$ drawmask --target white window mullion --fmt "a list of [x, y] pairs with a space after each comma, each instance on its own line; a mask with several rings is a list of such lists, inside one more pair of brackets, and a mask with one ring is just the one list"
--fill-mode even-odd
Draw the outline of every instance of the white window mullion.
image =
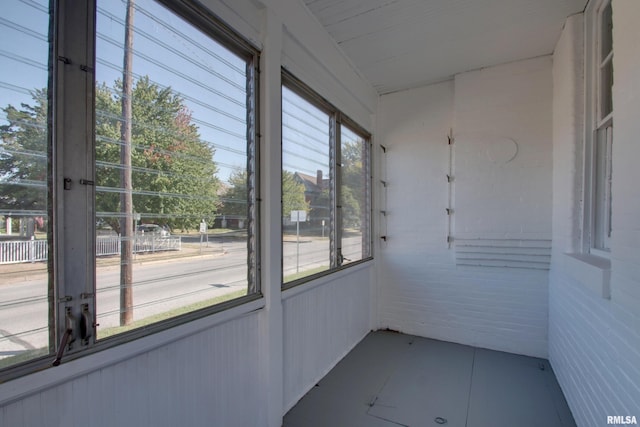
[[342, 249], [342, 228], [343, 216], [341, 184], [342, 180], [341, 146], [340, 147], [341, 135], [341, 126], [338, 119], [337, 114], [333, 113], [330, 123], [331, 130], [330, 135], [332, 136], [330, 144], [332, 156], [330, 162], [332, 169], [330, 172], [330, 187], [331, 191], [332, 221], [331, 245], [332, 251], [331, 262], [332, 269], [342, 265], [344, 261], [344, 257]]
[[56, 294], [56, 349], [59, 357], [74, 353], [94, 343], [95, 294], [94, 289], [95, 276], [93, 231], [94, 227], [93, 110], [92, 106], [94, 81], [93, 72], [93, 2], [84, 2], [60, 1], [59, 6], [60, 17], [55, 54], [54, 119], [55, 126], [53, 167], [54, 217], [54, 249], [53, 254]]

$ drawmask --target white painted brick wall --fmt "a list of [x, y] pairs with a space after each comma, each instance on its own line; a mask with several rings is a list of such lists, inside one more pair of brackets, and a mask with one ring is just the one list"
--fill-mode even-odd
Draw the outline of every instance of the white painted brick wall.
[[[523, 269], [456, 267], [455, 252], [446, 244], [448, 191], [446, 177], [449, 165], [449, 151], [446, 136], [452, 126], [455, 135], [463, 131], [466, 136], [493, 133], [516, 138], [519, 144], [518, 160], [524, 163], [509, 170], [487, 164], [485, 157], [466, 156], [464, 165], [460, 165], [456, 156], [456, 178], [462, 167], [474, 172], [474, 179], [486, 180], [487, 186], [475, 190], [489, 193], [503, 208], [498, 210], [487, 201], [480, 200], [472, 213], [482, 221], [468, 220], [469, 226], [481, 224], [472, 231], [495, 235], [515, 234], [551, 238], [551, 60], [547, 57], [466, 73], [452, 81], [380, 97], [378, 122], [378, 141], [387, 147], [387, 243], [382, 245], [378, 257], [381, 287], [379, 298], [378, 326], [423, 336], [516, 353], [547, 357], [547, 326], [548, 272]], [[460, 199], [456, 188], [456, 215]], [[515, 205], [520, 213], [511, 217]], [[502, 190], [509, 186], [514, 187], [507, 194]], [[505, 187], [496, 187], [502, 181]]]
[[568, 18], [555, 50], [553, 72], [553, 169], [553, 250], [558, 253], [577, 251], [580, 243], [581, 210], [583, 163], [584, 101], [583, 60], [584, 62], [583, 19], [582, 13]]
[[613, 227], [611, 263], [611, 300], [604, 299], [580, 279], [579, 265], [564, 263], [564, 253], [576, 250], [579, 232], [583, 115], [582, 80], [583, 16], [571, 17], [567, 22], [554, 54], [554, 246], [549, 294], [549, 350], [551, 362], [578, 426], [605, 426], [609, 415], [632, 415], [640, 419], [640, 289], [640, 194], [637, 184], [640, 180], [637, 160], [640, 155], [638, 112], [640, 108], [640, 29], [640, 3], [635, 0], [614, 0], [614, 59], [615, 85], [614, 89], [613, 210]]
[[455, 77], [455, 115], [454, 134], [456, 138], [456, 213], [455, 217], [456, 237], [511, 237], [541, 239], [549, 239], [551, 234], [551, 184], [552, 169], [551, 104], [552, 100], [551, 57], [542, 57], [461, 74]]

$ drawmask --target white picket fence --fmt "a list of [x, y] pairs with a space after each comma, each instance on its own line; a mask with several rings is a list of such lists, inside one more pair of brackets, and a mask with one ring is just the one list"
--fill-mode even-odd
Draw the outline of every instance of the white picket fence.
[[27, 241], [6, 241], [0, 242], [0, 264], [4, 264], [30, 262], [45, 261], [47, 260], [48, 247], [46, 240], [31, 240]]
[[[0, 264], [7, 264], [46, 261], [48, 256], [48, 246], [46, 240], [29, 240], [27, 241], [4, 241], [0, 242]], [[181, 250], [181, 236], [162, 237], [154, 236], [136, 236], [134, 244], [134, 253], [139, 253], [165, 251], [177, 251]], [[121, 248], [121, 236], [108, 236], [96, 238], [96, 256], [100, 256], [119, 255]]]
[[[177, 251], [181, 250], [181, 236], [162, 237], [153, 235], [137, 235], [134, 239], [134, 253], [154, 252], [163, 251]], [[121, 236], [108, 236], [106, 237], [98, 237], [96, 241], [96, 256], [119, 255], [121, 248]]]

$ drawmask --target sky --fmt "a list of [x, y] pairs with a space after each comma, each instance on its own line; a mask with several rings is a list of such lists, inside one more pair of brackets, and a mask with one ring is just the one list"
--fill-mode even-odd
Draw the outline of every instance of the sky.
[[[147, 75], [154, 82], [161, 86], [169, 86], [184, 99], [184, 104], [189, 108], [202, 140], [216, 148], [214, 159], [219, 167], [219, 177], [225, 181], [234, 170], [246, 168], [246, 92], [245, 61], [180, 18], [152, 0], [137, 0], [134, 16], [134, 52], [133, 67], [134, 79]], [[22, 103], [33, 104], [30, 91], [47, 86], [48, 46], [48, 0], [5, 0], [0, 23], [0, 104], [2, 108], [10, 104], [18, 107]], [[96, 70], [96, 83], [113, 87], [113, 82], [122, 77], [123, 47], [126, 0], [99, 0], [97, 5]], [[0, 124], [7, 124], [5, 114], [0, 112]]]
[[[192, 115], [201, 139], [215, 148], [214, 160], [218, 166], [218, 177], [225, 182], [234, 171], [246, 169], [246, 64], [244, 60], [153, 0], [136, 0], [134, 18], [134, 49], [133, 68], [134, 80], [147, 74], [152, 82], [164, 87], [168, 86], [183, 98]], [[0, 26], [0, 108], [11, 104], [17, 107], [22, 103], [33, 104], [30, 91], [47, 86], [48, 46], [48, 0], [4, 0]], [[289, 90], [283, 89], [283, 168], [293, 172], [298, 171], [314, 176], [317, 170], [322, 170], [325, 177], [329, 175], [329, 116]], [[123, 50], [126, 0], [97, 0], [96, 83], [113, 87], [114, 80], [122, 78]], [[0, 125], [7, 123], [4, 112], [0, 112]]]
[[[184, 104], [192, 111], [192, 119], [198, 127], [201, 139], [216, 148], [214, 159], [219, 167], [219, 176], [225, 181], [235, 168], [245, 169], [246, 163], [246, 84], [245, 61], [238, 57], [185, 21], [152, 0], [136, 0], [134, 18], [134, 49], [133, 68], [134, 78], [148, 75], [151, 81], [163, 86], [168, 86], [184, 98]], [[103, 0], [98, 2], [96, 52], [96, 81], [112, 87], [114, 80], [122, 78], [123, 47], [126, 0]]]

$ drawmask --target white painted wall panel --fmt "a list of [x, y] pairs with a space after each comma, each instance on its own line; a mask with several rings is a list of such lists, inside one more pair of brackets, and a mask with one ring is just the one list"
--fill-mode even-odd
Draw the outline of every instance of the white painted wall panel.
[[344, 271], [339, 279], [302, 291], [294, 289], [289, 291], [283, 303], [284, 337], [284, 407], [288, 410], [344, 357], [371, 329], [369, 317], [370, 309], [370, 293], [373, 269], [370, 265], [353, 272]]
[[289, 71], [367, 130], [371, 131], [372, 127], [371, 116], [376, 105], [370, 101], [375, 100], [367, 95], [359, 94], [357, 89], [349, 85], [350, 76], [331, 68], [331, 63], [327, 63], [323, 58], [315, 56], [315, 52], [311, 51], [298, 37], [285, 30], [283, 34], [283, 46], [282, 65]]
[[201, 0], [202, 4], [214, 12], [216, 16], [260, 49], [263, 45], [261, 36], [261, 32], [263, 27], [263, 14], [264, 12], [262, 7], [258, 7], [256, 2], [252, 0]]
[[583, 73], [580, 53], [583, 46], [583, 24], [581, 16], [571, 17], [566, 24], [554, 55], [554, 154], [557, 158], [554, 164], [554, 247], [550, 280], [549, 333], [550, 360], [578, 425], [595, 427], [607, 424], [607, 415], [640, 416], [640, 278], [637, 267], [640, 263], [640, 210], [637, 183], [640, 179], [637, 161], [640, 151], [638, 140], [640, 129], [637, 113], [640, 109], [640, 85], [637, 77], [640, 73], [640, 47], [637, 42], [640, 36], [637, 24], [640, 19], [640, 3], [633, 0], [617, 0], [613, 2], [614, 38], [614, 94], [613, 205], [613, 232], [611, 244], [611, 299], [603, 299], [600, 290], [591, 286], [584, 273], [594, 269], [585, 263], [566, 263], [564, 253], [576, 250], [575, 240], [580, 231], [578, 196], [582, 180], [581, 163], [583, 102], [580, 90]]
[[[446, 243], [448, 194], [449, 149], [446, 136], [452, 126], [455, 135], [504, 135], [517, 138], [522, 162], [513, 170], [492, 166], [484, 157], [469, 153], [461, 166], [455, 146], [455, 237], [458, 233], [458, 176], [465, 167], [468, 180], [488, 183], [488, 188], [476, 188], [476, 193], [491, 192], [496, 198], [504, 198], [501, 212], [488, 200], [478, 199], [467, 206], [467, 215], [487, 219], [479, 222], [471, 220], [467, 224], [481, 225], [474, 230], [492, 238], [511, 236], [549, 238], [551, 233], [551, 60], [547, 57], [466, 73], [455, 80], [418, 89], [382, 96], [378, 111], [379, 142], [387, 146], [387, 243], [381, 245], [379, 260], [380, 278], [379, 327], [387, 327], [408, 333], [521, 354], [547, 357], [547, 323], [548, 275], [545, 270], [510, 268], [477, 268], [456, 266], [455, 251]], [[504, 195], [498, 183], [513, 187]], [[519, 215], [510, 216], [515, 210]]]
[[[371, 85], [356, 69], [334, 40], [304, 4], [297, 0], [264, 0], [284, 22], [285, 36], [283, 50], [283, 64], [293, 72], [299, 73], [298, 77], [304, 80], [310, 78], [309, 84], [316, 89], [315, 84], [324, 79], [327, 74], [334, 80], [329, 86], [321, 87], [321, 94], [355, 120], [359, 121], [361, 126], [370, 129], [369, 114], [374, 114], [378, 95]], [[287, 42], [292, 41], [299, 46], [297, 48]], [[299, 48], [307, 52], [301, 54]]]
[[174, 426], [178, 425], [201, 426], [221, 425], [230, 426], [262, 426], [265, 409], [260, 404], [263, 400], [259, 382], [260, 366], [255, 357], [259, 352], [259, 331], [260, 313], [255, 313], [176, 341], [154, 350], [75, 378], [10, 404], [2, 408], [0, 422], [1, 426], [52, 426], [56, 425], [75, 426]]

